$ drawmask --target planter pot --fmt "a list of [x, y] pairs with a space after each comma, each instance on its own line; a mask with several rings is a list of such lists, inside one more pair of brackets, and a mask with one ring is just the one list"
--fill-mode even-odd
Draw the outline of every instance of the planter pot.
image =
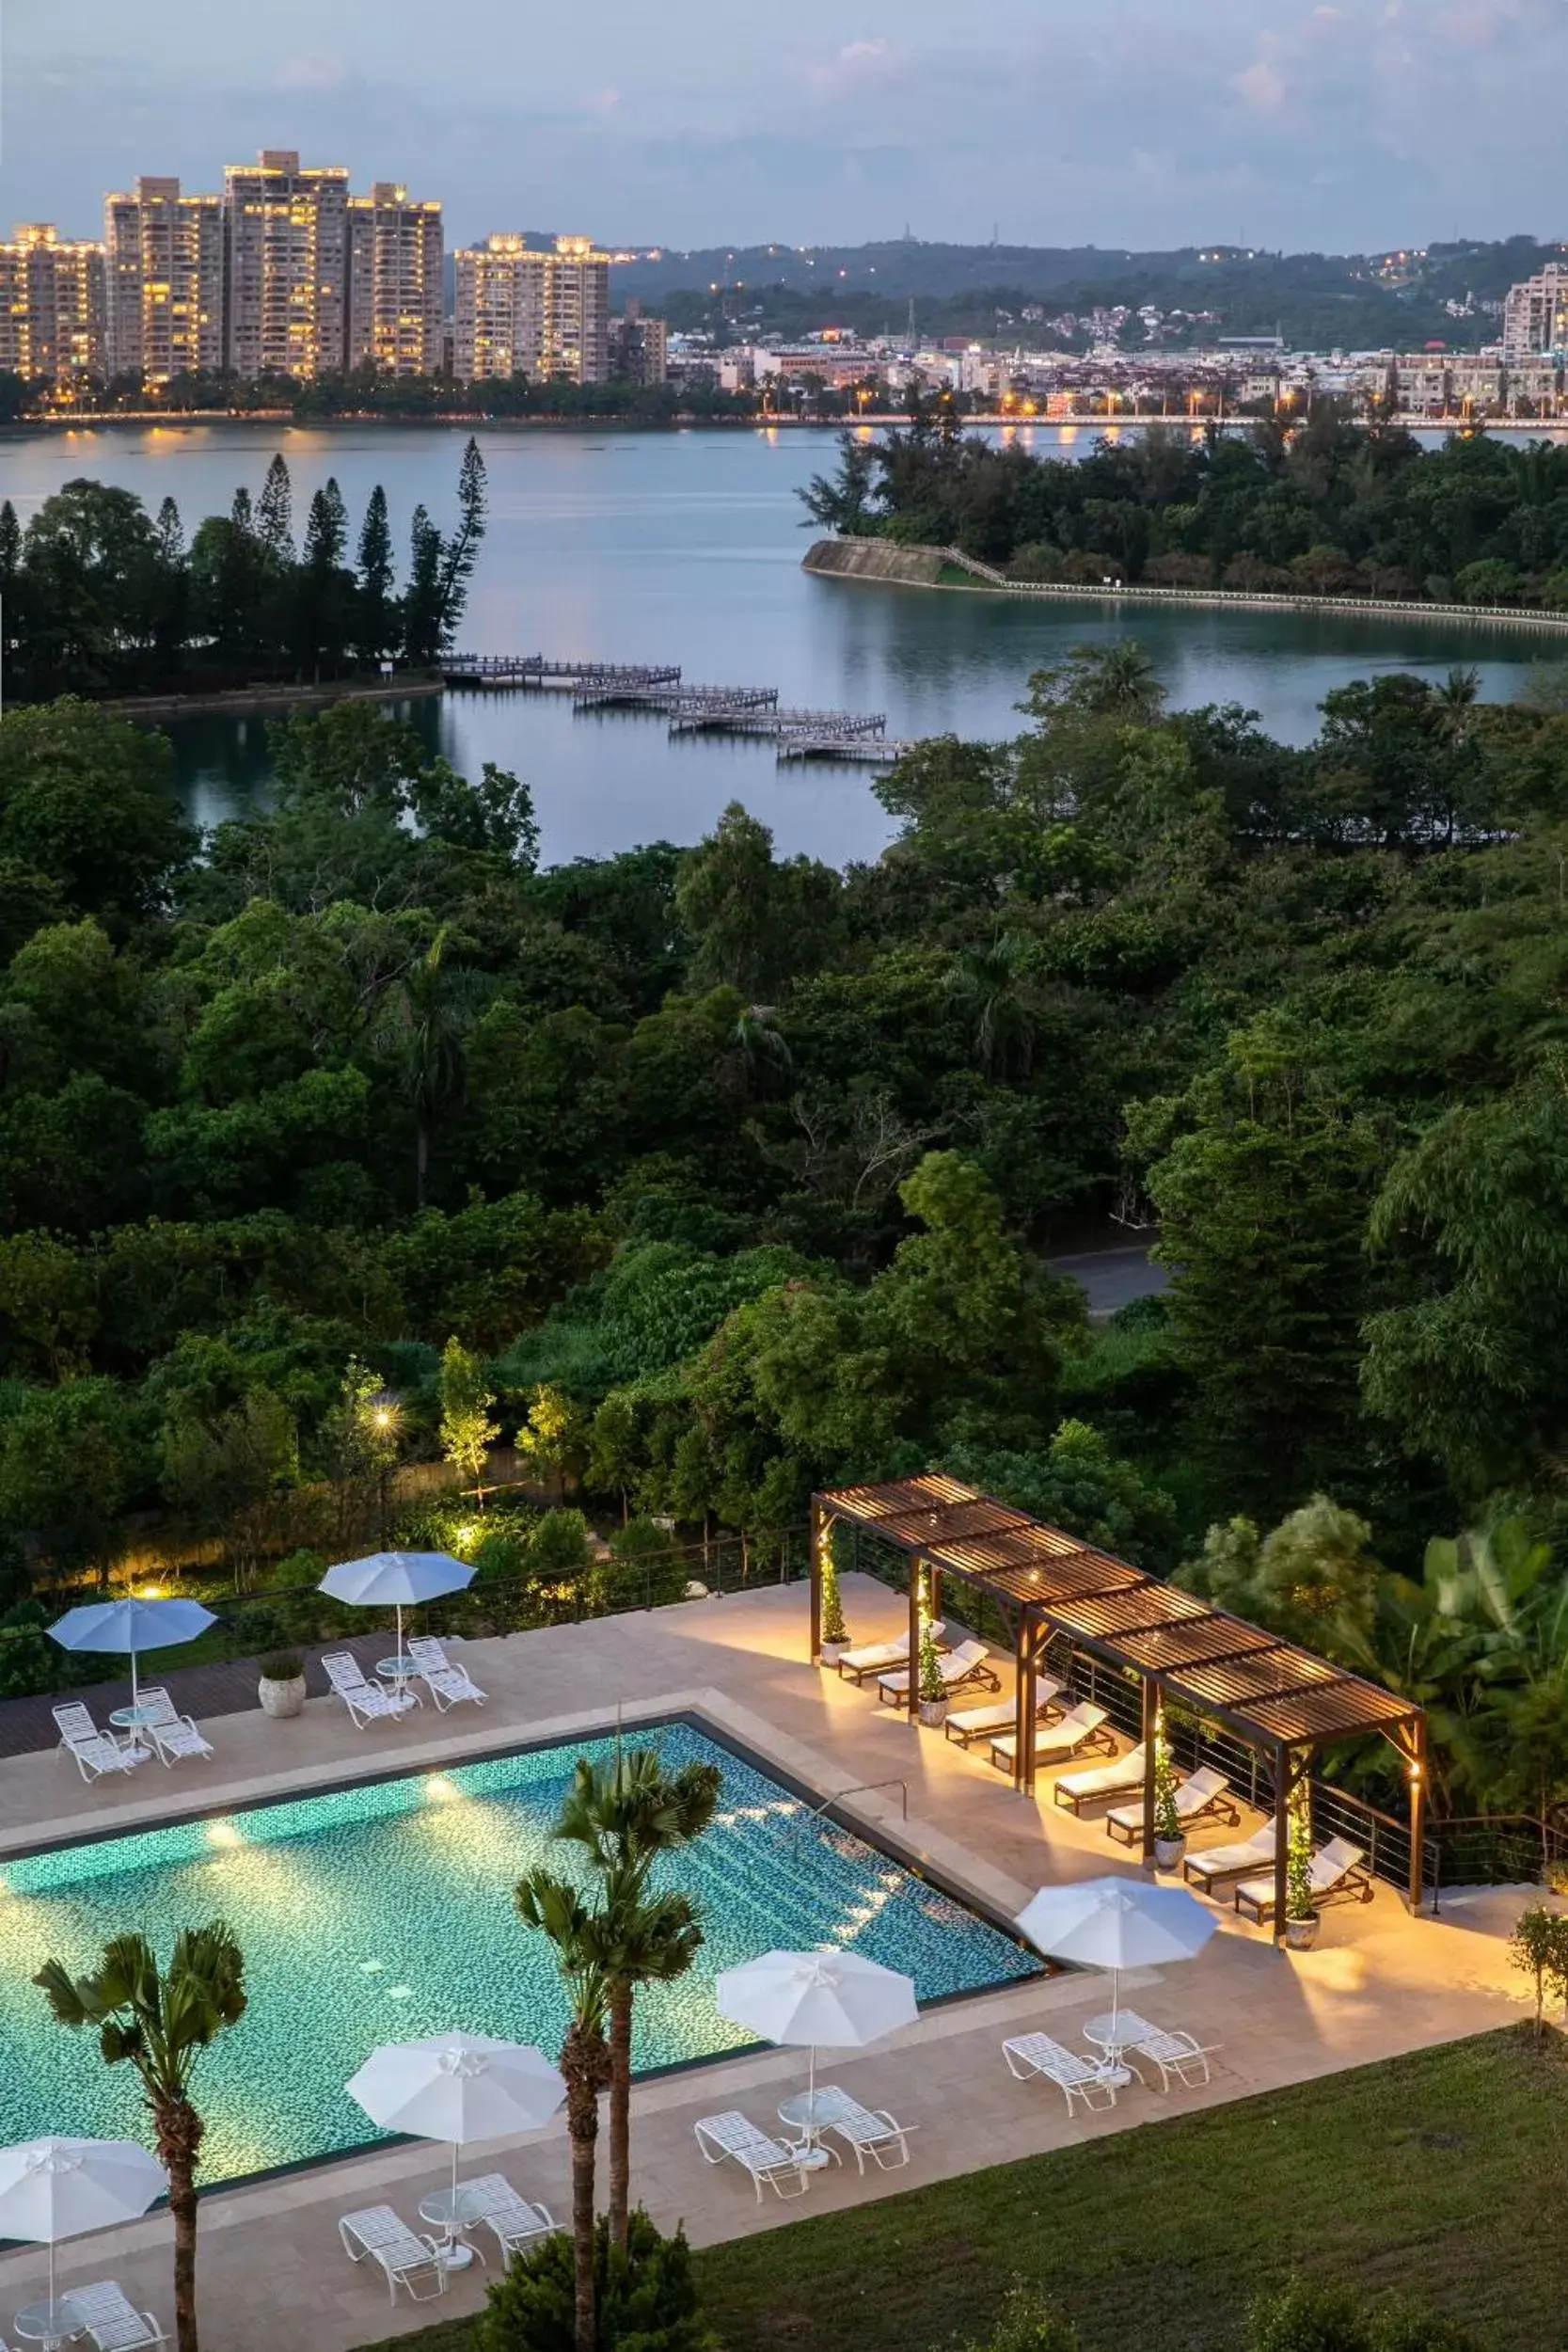
[[271, 1718], [279, 1719], [296, 1716], [302, 1711], [306, 1696], [306, 1682], [304, 1675], [284, 1680], [276, 1680], [263, 1677], [259, 1679], [258, 1692], [261, 1708]]
[[1316, 1914], [1305, 1918], [1287, 1918], [1285, 1925], [1287, 1949], [1304, 1951], [1312, 1949], [1318, 1939], [1320, 1920]]
[[1158, 1870], [1168, 1872], [1176, 1870], [1180, 1865], [1185, 1851], [1185, 1836], [1171, 1838], [1155, 1837], [1153, 1844], [1154, 1862]]
[[949, 1708], [948, 1699], [934, 1701], [920, 1700], [918, 1704], [919, 1719], [922, 1724], [931, 1728], [941, 1727], [946, 1719]]
[[835, 1670], [841, 1658], [849, 1646], [848, 1641], [824, 1642], [820, 1645], [820, 1661], [824, 1668]]

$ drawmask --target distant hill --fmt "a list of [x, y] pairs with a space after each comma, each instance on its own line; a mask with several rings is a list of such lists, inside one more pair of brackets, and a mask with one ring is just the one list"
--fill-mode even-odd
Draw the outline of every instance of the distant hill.
[[[992, 334], [1037, 342], [1061, 340], [1021, 315], [1027, 307], [1081, 318], [1098, 309], [1151, 307], [1163, 314], [1157, 340], [1168, 343], [1211, 340], [1214, 335], [1281, 334], [1294, 347], [1415, 346], [1435, 339], [1461, 349], [1497, 339], [1500, 301], [1511, 284], [1568, 250], [1560, 244], [1521, 236], [1499, 242], [1457, 241], [1402, 254], [1287, 254], [1226, 246], [1164, 251], [930, 243], [911, 238], [854, 246], [773, 245], [662, 252], [660, 258], [616, 264], [611, 295], [617, 309], [633, 294], [682, 326], [792, 332], [838, 324], [866, 332], [895, 331], [907, 323], [911, 297], [922, 332]], [[1150, 339], [1134, 316], [1121, 334], [1133, 348]]]

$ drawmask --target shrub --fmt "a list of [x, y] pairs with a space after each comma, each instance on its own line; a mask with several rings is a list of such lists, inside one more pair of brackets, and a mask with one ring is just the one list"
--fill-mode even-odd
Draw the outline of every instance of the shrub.
[[535, 1527], [528, 1556], [528, 1571], [535, 1581], [562, 1581], [583, 1575], [593, 1564], [588, 1524], [583, 1513], [574, 1508], [558, 1508], [546, 1513]]
[[280, 1629], [283, 1640], [307, 1645], [325, 1634], [329, 1639], [348, 1613], [317, 1590], [327, 1565], [319, 1553], [301, 1549], [277, 1563], [268, 1587], [269, 1615]]
[[990, 2331], [981, 2339], [967, 2337], [954, 2340], [952, 2352], [1079, 2352], [1078, 2331], [1069, 2322], [1053, 2312], [1034, 2288], [1020, 2283], [1013, 2286]]
[[1513, 1965], [1533, 1979], [1535, 1993], [1535, 2026], [1538, 2038], [1544, 2030], [1543, 2013], [1545, 1992], [1549, 1989], [1568, 2005], [1568, 1916], [1538, 1906], [1522, 1913], [1510, 1942], [1510, 1956]]
[[0, 1627], [0, 1697], [20, 1697], [49, 1690], [63, 1679], [56, 1670], [65, 1654], [50, 1645], [39, 1625], [8, 1622]]
[[673, 1547], [671, 1533], [649, 1518], [638, 1518], [610, 1534], [609, 1550], [617, 1563], [646, 1563], [640, 1576], [628, 1576], [616, 1580], [621, 1598], [635, 1598], [651, 1608], [682, 1600], [690, 1573], [689, 1564]]
[[1370, 2310], [1349, 2289], [1310, 2283], [1298, 2278], [1282, 2291], [1258, 2297], [1247, 2314], [1246, 2352], [1482, 2352], [1477, 2341], [1447, 2320], [1400, 2305]]
[[[698, 2308], [689, 2251], [683, 2229], [665, 2239], [641, 2207], [629, 2216], [628, 2252], [624, 2258], [610, 2249], [607, 2219], [600, 2218], [595, 2238], [596, 2306], [598, 2352], [611, 2352], [623, 2345], [637, 2352], [718, 2352], [717, 2340], [704, 2324]], [[554, 2233], [531, 2252], [515, 2258], [505, 2277], [488, 2289], [486, 2310], [476, 2329], [476, 2352], [574, 2352], [574, 2248], [569, 2233]]]
[[303, 1661], [299, 1656], [292, 1652], [275, 1651], [260, 1659], [258, 1671], [261, 1677], [275, 1681], [293, 1681], [303, 1673]]

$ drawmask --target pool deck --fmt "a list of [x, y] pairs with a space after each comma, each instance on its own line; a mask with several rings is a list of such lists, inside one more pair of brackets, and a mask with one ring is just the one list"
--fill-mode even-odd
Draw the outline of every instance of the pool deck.
[[[209, 1721], [214, 1758], [86, 1788], [61, 1753], [15, 1756], [0, 1772], [0, 1859], [21, 1850], [404, 1769], [433, 1769], [490, 1752], [603, 1728], [622, 1706], [626, 1722], [688, 1709], [825, 1797], [890, 1777], [908, 1783], [908, 1824], [896, 1790], [849, 1797], [843, 1810], [990, 1908], [1014, 1913], [1039, 1884], [1143, 1869], [1092, 1816], [1077, 1821], [1052, 1802], [1049, 1777], [1031, 1802], [986, 1763], [805, 1661], [808, 1596], [799, 1584], [463, 1645], [462, 1656], [490, 1702], [356, 1733], [336, 1701], [311, 1700], [299, 1719], [275, 1724], [254, 1708]], [[1508, 2023], [1525, 2012], [1523, 1983], [1508, 1964], [1506, 1939], [1524, 1899], [1506, 1891], [1455, 1898], [1442, 1921], [1412, 1920], [1391, 1888], [1379, 1884], [1373, 1902], [1328, 1908], [1316, 1951], [1289, 1957], [1228, 1911], [1205, 1953], [1186, 1966], [1124, 1978], [1142, 2010], [1219, 2046], [1211, 2086], [1166, 2100], [1133, 2084], [1108, 2115], [1070, 2118], [1054, 2088], [1012, 2080], [999, 2055], [1003, 2037], [1041, 2027], [1071, 2044], [1107, 1996], [1103, 1977], [1073, 1974], [941, 2006], [871, 2053], [825, 2056], [819, 2073], [914, 2127], [909, 2169], [859, 2179], [851, 2166], [815, 2176], [804, 2199], [758, 2204], [738, 2167], [703, 2165], [690, 2134], [694, 2119], [737, 2105], [762, 2124], [803, 2078], [804, 2054], [771, 2051], [676, 2074], [641, 2086], [634, 2098], [633, 2189], [662, 2227], [683, 2218], [694, 2243], [711, 2242], [1107, 2133], [1151, 2123], [1173, 2109], [1241, 2097]], [[203, 2352], [270, 2352], [293, 2344], [334, 2352], [480, 2308], [484, 2274], [475, 2266], [435, 2303], [390, 2307], [383, 2282], [341, 2255], [335, 2218], [357, 2207], [389, 2201], [412, 2224], [419, 2201], [449, 2178], [449, 2152], [420, 2143], [361, 2155], [204, 2198], [199, 2272]], [[168, 2220], [157, 2217], [57, 2249], [60, 2286], [112, 2277], [171, 2328]], [[566, 2144], [560, 2122], [542, 2134], [464, 2153], [464, 2171], [504, 2169], [523, 2194], [568, 2210]], [[845, 1579], [846, 1611], [857, 1640], [903, 1629], [903, 1601], [869, 1580]], [[14, 2311], [43, 2292], [47, 2260], [40, 2247], [0, 2256], [0, 2335]], [[430, 1967], [439, 1971], [439, 1922], [432, 1921]], [[1219, 1843], [1239, 1834], [1221, 1827], [1194, 1843]]]

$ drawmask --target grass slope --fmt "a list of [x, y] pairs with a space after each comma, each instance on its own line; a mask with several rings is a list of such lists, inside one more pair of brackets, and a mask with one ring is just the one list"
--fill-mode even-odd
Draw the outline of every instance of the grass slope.
[[[1561, 2352], [1568, 2272], [1560, 2217], [1568, 2169], [1568, 2046], [1554, 2033], [1541, 2051], [1526, 2028], [1506, 2030], [1136, 2130], [710, 2249], [698, 2257], [705, 2306], [729, 2352], [924, 2352], [961, 2328], [981, 2331], [1014, 2278], [1033, 2280], [1081, 2326], [1085, 2352], [1232, 2352], [1249, 2296], [1297, 2270], [1354, 2281], [1369, 2295], [1399, 2294], [1460, 2319], [1499, 2352]], [[472, 2323], [456, 2323], [397, 2340], [401, 2352], [470, 2352]]]

